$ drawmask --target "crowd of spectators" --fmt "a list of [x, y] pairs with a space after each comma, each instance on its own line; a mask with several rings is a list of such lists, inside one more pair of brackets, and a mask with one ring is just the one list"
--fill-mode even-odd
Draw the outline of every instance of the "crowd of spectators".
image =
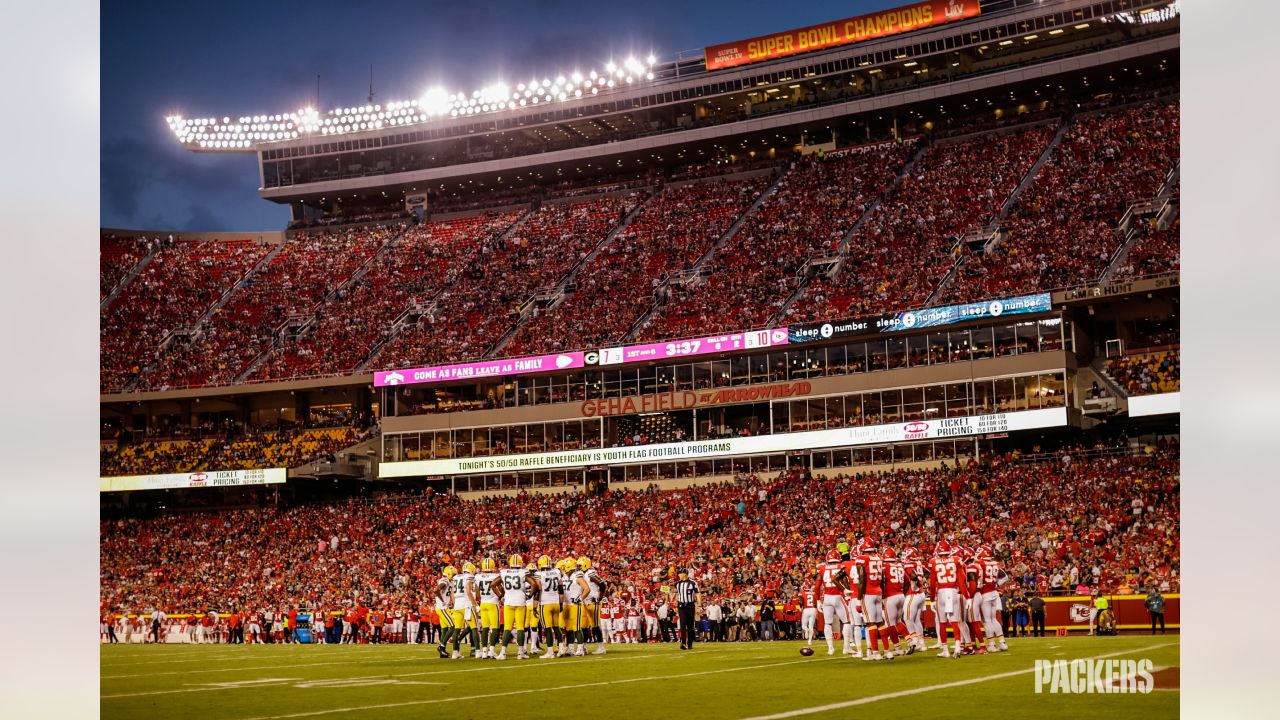
[[547, 353], [602, 345], [619, 340], [655, 302], [655, 292], [672, 275], [688, 269], [714, 245], [769, 184], [771, 176], [758, 176], [747, 179], [706, 181], [667, 187], [646, 202], [631, 223], [598, 255], [575, 276], [573, 295], [555, 308], [526, 322], [504, 349], [506, 354]]
[[864, 146], [824, 157], [814, 154], [796, 160], [781, 180], [776, 191], [746, 220], [741, 228], [713, 258], [708, 267], [710, 274], [705, 283], [678, 287], [640, 335], [648, 339], [697, 336], [716, 331], [742, 330], [764, 326], [798, 286], [801, 269], [810, 259], [838, 255], [840, 241], [876, 197], [881, 196], [916, 149], [915, 141]]
[[979, 229], [992, 221], [1052, 139], [1057, 128], [1048, 124], [930, 146], [853, 236], [840, 274], [834, 283], [817, 278], [788, 311], [789, 322], [855, 317], [924, 306], [965, 246], [959, 239], [967, 232]]
[[636, 193], [623, 196], [604, 196], [583, 202], [546, 204], [530, 215], [510, 236], [493, 238], [479, 247], [461, 274], [450, 284], [449, 292], [441, 296], [435, 312], [399, 334], [374, 360], [380, 368], [480, 359], [517, 322], [521, 306], [538, 291], [553, 289], [573, 268], [583, 261], [642, 199]]
[[404, 224], [299, 232], [286, 240], [284, 248], [254, 275], [205, 323], [202, 334], [194, 341], [174, 343], [164, 352], [155, 369], [142, 379], [146, 389], [157, 390], [179, 387], [231, 384], [260, 355], [271, 347], [283, 325], [292, 318], [304, 318], [314, 312], [327, 295], [340, 287], [387, 242], [405, 230]]
[[1131, 355], [1119, 358], [1109, 358], [1106, 363], [1107, 372], [1130, 396], [1177, 392], [1180, 390], [1180, 353], [1177, 349], [1140, 355]]
[[105, 298], [121, 281], [160, 241], [152, 238], [129, 236], [119, 236], [112, 234], [104, 234], [100, 239], [100, 298]]
[[127, 383], [138, 376], [146, 365], [154, 359], [161, 343], [172, 331], [193, 323], [269, 251], [269, 247], [251, 240], [216, 241], [178, 240], [164, 242], [164, 246], [147, 266], [100, 314], [100, 381], [103, 391], [118, 391]]
[[1180, 267], [1180, 217], [1163, 230], [1158, 229], [1156, 220], [1153, 218], [1140, 224], [1135, 230], [1138, 236], [1130, 249], [1124, 264], [1116, 273], [1115, 278], [1143, 277], [1178, 271]]
[[121, 446], [116, 444], [104, 445], [100, 451], [100, 472], [102, 476], [136, 475], [191, 472], [198, 470], [229, 470], [283, 467], [292, 468], [359, 443], [371, 435], [372, 429], [349, 426], [318, 428], [299, 427], [265, 428], [233, 428], [217, 433], [200, 433], [192, 439], [143, 437], [137, 442]]
[[1061, 288], [1098, 280], [1121, 243], [1116, 227], [1130, 204], [1149, 201], [1158, 191], [1179, 157], [1179, 104], [1151, 100], [1134, 106], [1078, 116], [1060, 145], [1024, 193], [1002, 227], [1008, 236], [988, 256], [976, 255], [967, 258], [944, 296], [948, 302], [964, 302]]
[[467, 266], [518, 219], [518, 213], [508, 212], [471, 216], [452, 220], [428, 222], [408, 229], [396, 242], [395, 246], [378, 257], [367, 273], [349, 287], [341, 288], [316, 309], [316, 322], [303, 336], [282, 341], [252, 375], [256, 379], [284, 379], [295, 377], [351, 373], [363, 363], [379, 345], [389, 339], [394, 322], [406, 311], [425, 304], [461, 279]]
[[153, 606], [170, 610], [228, 610], [304, 603], [327, 608], [361, 603], [413, 608], [426, 601], [443, 565], [487, 557], [588, 555], [615, 592], [650, 598], [674, 577], [674, 567], [689, 567], [707, 601], [793, 597], [828, 549], [867, 536], [900, 550], [910, 544], [928, 551], [940, 537], [971, 546], [987, 542], [1018, 584], [1047, 592], [1056, 575], [1104, 592], [1148, 583], [1175, 592], [1179, 583], [1179, 466], [1176, 446], [1138, 455], [1072, 456], [1071, 450], [1030, 460], [1001, 455], [938, 469], [813, 476], [797, 467], [771, 478], [744, 475], [736, 481], [675, 490], [616, 491], [462, 500], [456, 496], [408, 494], [380, 499], [102, 521], [100, 528], [100, 583], [103, 608], [118, 612]]

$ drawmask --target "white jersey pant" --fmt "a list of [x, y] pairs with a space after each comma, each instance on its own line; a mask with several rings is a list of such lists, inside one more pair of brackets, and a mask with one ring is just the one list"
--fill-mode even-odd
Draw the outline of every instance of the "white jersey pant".
[[866, 622], [866, 617], [864, 613], [864, 609], [860, 601], [857, 598], [851, 597], [847, 599], [850, 621], [853, 626], [858, 627], [865, 626]]
[[391, 630], [392, 634], [398, 637], [404, 630], [404, 623], [403, 619], [393, 619]]
[[655, 616], [645, 615], [645, 634], [646, 638], [652, 638], [657, 636], [659, 632], [659, 624]]
[[420, 626], [420, 621], [407, 621], [406, 625], [407, 629], [407, 642], [416, 644], [417, 637]]
[[881, 595], [866, 594], [862, 599], [862, 610], [865, 620], [864, 624], [879, 625], [885, 622], [883, 599]]
[[801, 621], [802, 633], [807, 638], [812, 638], [816, 630], [816, 625], [817, 611], [816, 607], [807, 607], [802, 610]]
[[984, 632], [987, 637], [1004, 637], [1003, 629], [1000, 617], [1000, 592], [992, 591], [980, 594], [980, 611]]
[[637, 632], [639, 631], [641, 618], [638, 616], [629, 616], [627, 619], [627, 630]]
[[612, 634], [613, 630], [613, 622], [611, 618], [601, 617], [600, 622], [601, 635], [605, 642], [609, 643], [613, 642]]
[[[836, 618], [840, 620], [842, 625], [846, 625], [850, 623], [850, 618], [849, 607], [840, 595], [832, 595], [828, 594], [823, 596], [822, 603], [822, 613], [824, 620], [825, 628], [831, 628]], [[829, 629], [824, 632], [830, 632]]]
[[905, 616], [904, 620], [910, 633], [922, 636], [924, 629], [922, 622], [922, 612], [924, 608], [926, 600], [924, 595], [919, 593], [905, 595]]
[[939, 623], [946, 622], [961, 622], [964, 617], [964, 610], [961, 597], [957, 589], [953, 588], [938, 588], [937, 597], [934, 603], [934, 613]]
[[895, 626], [899, 623], [904, 622], [905, 610], [905, 596], [900, 593], [884, 599], [883, 603], [885, 622], [888, 626]]

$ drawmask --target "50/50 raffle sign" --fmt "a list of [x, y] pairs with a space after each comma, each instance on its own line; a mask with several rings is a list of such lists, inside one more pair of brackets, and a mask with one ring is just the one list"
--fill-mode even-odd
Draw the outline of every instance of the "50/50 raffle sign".
[[974, 416], [825, 430], [730, 438], [717, 440], [509, 455], [393, 462], [380, 463], [379, 478], [400, 477], [494, 474], [634, 463], [684, 461], [800, 450], [855, 446], [941, 438], [950, 438], [1066, 425], [1067, 415], [1065, 407]]
[[712, 46], [705, 48], [706, 70], [718, 70], [902, 33], [978, 16], [980, 12], [979, 0], [927, 0], [906, 6], [794, 30]]

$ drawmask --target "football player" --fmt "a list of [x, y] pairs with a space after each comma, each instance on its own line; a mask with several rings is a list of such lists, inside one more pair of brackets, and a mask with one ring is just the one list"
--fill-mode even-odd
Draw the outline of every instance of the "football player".
[[826, 561], [817, 566], [817, 580], [822, 590], [822, 611], [824, 619], [824, 634], [828, 647], [828, 655], [834, 655], [833, 624], [837, 617], [841, 620], [842, 628], [846, 633], [846, 646], [849, 626], [849, 609], [842, 594], [849, 588], [849, 581], [846, 572], [846, 567], [837, 551], [832, 550], [828, 553]]
[[[868, 630], [869, 647], [864, 661], [892, 659], [893, 655], [889, 647], [883, 607], [883, 583], [884, 571], [883, 560], [879, 554], [877, 544], [869, 538], [864, 538], [858, 545], [858, 554], [855, 561], [858, 575], [857, 593]], [[883, 637], [885, 653], [881, 653], [880, 646]]]
[[586, 632], [585, 611], [586, 601], [591, 591], [584, 572], [574, 558], [565, 558], [561, 563], [562, 571], [568, 575], [566, 594], [568, 617], [566, 628], [573, 656], [585, 656]]
[[904, 617], [910, 644], [917, 650], [925, 650], [925, 643], [923, 633], [922, 612], [928, 597], [926, 593], [927, 581], [924, 576], [924, 564], [919, 561], [919, 553], [916, 548], [910, 546], [903, 550], [901, 561], [905, 581], [910, 584], [905, 588], [905, 600]]
[[888, 642], [894, 649], [889, 651], [901, 654], [911, 654], [916, 650], [915, 646], [908, 637], [907, 628], [904, 621], [905, 599], [904, 591], [909, 585], [903, 565], [897, 558], [893, 548], [884, 548], [882, 555], [884, 562], [884, 609], [886, 629], [889, 635]]
[[501, 630], [499, 607], [499, 599], [504, 592], [499, 573], [497, 573], [496, 563], [492, 558], [486, 557], [481, 560], [480, 572], [475, 577], [476, 586], [479, 597], [479, 649], [479, 658], [496, 658], [496, 648]]
[[441, 630], [438, 648], [438, 652], [441, 658], [448, 658], [449, 654], [446, 648], [450, 640], [457, 631], [451, 610], [453, 587], [453, 579], [458, 572], [453, 565], [448, 565], [443, 569], [441, 578], [437, 579], [434, 592], [435, 600], [435, 606]]
[[596, 642], [597, 648], [593, 654], [607, 654], [600, 628], [600, 602], [605, 582], [596, 570], [588, 557], [583, 556], [577, 559], [577, 565], [583, 576], [590, 591], [585, 598], [583, 605], [587, 637], [584, 642]]
[[801, 620], [803, 635], [809, 647], [811, 646], [815, 636], [817, 611], [816, 606], [816, 598], [817, 590], [813, 580], [807, 580], [801, 590], [803, 605]]
[[951, 658], [946, 633], [949, 628], [956, 639], [955, 657], [959, 657], [962, 645], [960, 628], [963, 621], [963, 605], [959, 590], [960, 584], [964, 581], [962, 568], [958, 558], [954, 557], [951, 545], [944, 539], [936, 544], [934, 556], [929, 566], [930, 594], [935, 598], [934, 611], [938, 623], [941, 651], [937, 657]]
[[475, 581], [475, 566], [469, 562], [465, 562], [461, 571], [453, 577], [453, 605], [451, 615], [455, 630], [453, 640], [452, 659], [460, 659], [460, 643], [466, 637], [471, 647], [470, 656], [475, 657], [479, 645], [477, 626], [476, 609], [479, 599]]
[[529, 573], [525, 568], [522, 557], [516, 553], [508, 558], [508, 566], [502, 569], [497, 579], [497, 590], [502, 591], [502, 625], [505, 629], [500, 644], [500, 650], [495, 657], [499, 660], [506, 660], [506, 647], [511, 642], [514, 631], [517, 646], [517, 659], [526, 659], [525, 646], [526, 606], [529, 599], [524, 590]]
[[1000, 615], [1000, 597], [998, 586], [1007, 581], [1008, 576], [999, 563], [993, 558], [990, 546], [985, 544], [978, 547], [977, 556], [980, 570], [979, 585], [979, 593], [976, 600], [980, 608], [980, 615], [983, 628], [987, 641], [988, 652], [1007, 651]]
[[557, 656], [557, 645], [563, 646], [563, 633], [561, 621], [561, 591], [562, 577], [558, 568], [553, 566], [551, 560], [546, 554], [537, 559], [538, 569], [535, 576], [539, 584], [538, 621], [546, 634], [544, 639], [548, 652], [540, 657], [547, 659]]

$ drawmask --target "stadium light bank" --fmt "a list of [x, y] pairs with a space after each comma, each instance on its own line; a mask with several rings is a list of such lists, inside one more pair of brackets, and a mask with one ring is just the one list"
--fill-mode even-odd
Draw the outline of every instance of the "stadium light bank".
[[643, 60], [630, 56], [620, 63], [609, 61], [602, 73], [592, 69], [585, 75], [576, 71], [567, 76], [533, 78], [512, 88], [500, 81], [470, 92], [450, 92], [440, 86], [427, 89], [420, 98], [387, 103], [335, 108], [322, 114], [310, 106], [293, 112], [263, 115], [186, 118], [181, 115], [170, 115], [165, 119], [177, 141], [190, 148], [211, 151], [244, 151], [265, 143], [286, 141], [309, 136], [327, 137], [388, 128], [418, 125], [441, 119], [510, 111], [590, 97], [653, 80], [656, 58], [651, 54]]

